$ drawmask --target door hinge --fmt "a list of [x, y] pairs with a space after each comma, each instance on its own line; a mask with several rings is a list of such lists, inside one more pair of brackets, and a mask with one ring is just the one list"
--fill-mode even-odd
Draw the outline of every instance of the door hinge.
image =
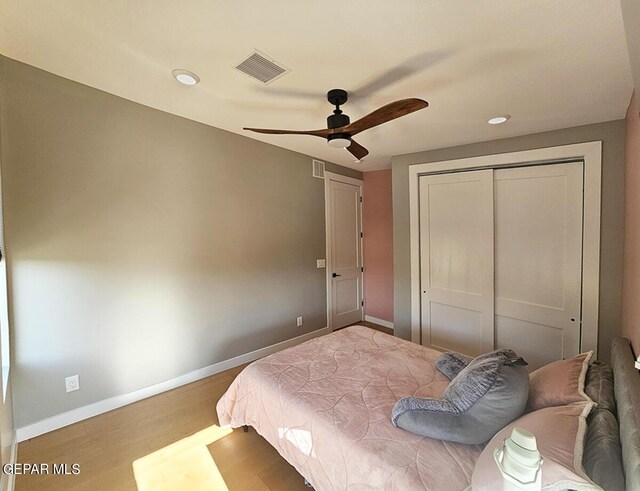
[[361, 195], [360, 197], [360, 201], [362, 204], [363, 200], [363, 198]]
[[362, 299], [361, 304], [361, 306], [364, 306], [364, 302]]
[[360, 237], [363, 238], [363, 232], [360, 232]]
[[361, 272], [364, 272], [364, 267], [361, 267]]

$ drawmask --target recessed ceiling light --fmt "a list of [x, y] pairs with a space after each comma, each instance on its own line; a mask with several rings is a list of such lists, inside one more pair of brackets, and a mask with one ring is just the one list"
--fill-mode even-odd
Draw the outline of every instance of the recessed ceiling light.
[[171, 73], [176, 80], [181, 83], [185, 85], [191, 86], [197, 84], [201, 79], [194, 73], [187, 70], [181, 69], [174, 69]]
[[511, 115], [498, 115], [500, 116], [495, 116], [487, 120], [487, 123], [494, 125], [502, 124], [503, 123], [510, 119]]

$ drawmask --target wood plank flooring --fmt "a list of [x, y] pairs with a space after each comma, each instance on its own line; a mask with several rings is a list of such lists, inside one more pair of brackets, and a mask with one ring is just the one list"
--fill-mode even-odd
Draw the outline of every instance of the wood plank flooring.
[[[80, 474], [75, 476], [33, 475], [16, 476], [16, 491], [92, 491], [137, 490], [132, 464], [136, 460], [218, 423], [215, 405], [239, 372], [247, 365], [243, 365], [181, 387], [18, 444], [17, 462], [80, 464]], [[309, 491], [299, 473], [278, 454], [276, 450], [252, 429], [245, 433], [239, 428], [207, 446], [230, 491]], [[366, 322], [358, 323], [391, 334], [389, 329]]]

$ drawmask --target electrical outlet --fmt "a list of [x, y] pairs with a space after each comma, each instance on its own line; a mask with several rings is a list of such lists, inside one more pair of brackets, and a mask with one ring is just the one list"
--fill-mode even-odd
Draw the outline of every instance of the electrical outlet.
[[296, 318], [298, 319], [296, 320], [297, 324], [298, 327], [303, 325], [303, 317], [301, 316]]
[[65, 378], [66, 392], [70, 392], [79, 390], [79, 378], [78, 374], [73, 376]]

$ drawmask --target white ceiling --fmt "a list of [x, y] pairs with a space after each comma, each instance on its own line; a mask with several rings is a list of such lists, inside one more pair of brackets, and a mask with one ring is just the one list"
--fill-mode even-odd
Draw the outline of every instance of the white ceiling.
[[[623, 118], [633, 86], [619, 1], [609, 0], [465, 0], [338, 0], [172, 0], [1, 0], [0, 5], [0, 51], [4, 55], [131, 100], [253, 138], [358, 169], [369, 170], [389, 167], [393, 155]], [[355, 139], [372, 153], [358, 165], [345, 150], [329, 148], [324, 140], [308, 136], [258, 135], [242, 131], [243, 126], [294, 129], [322, 129], [332, 109], [324, 97], [330, 88], [345, 88], [353, 97], [343, 108], [353, 121], [384, 104], [405, 97], [419, 97], [429, 101], [431, 107], [361, 134]], [[267, 87], [232, 68], [256, 47], [293, 70]], [[180, 85], [169, 75], [173, 68], [186, 68], [200, 75], [201, 83], [193, 88]], [[489, 116], [505, 113], [513, 115], [507, 124], [492, 127], [485, 122]]]

